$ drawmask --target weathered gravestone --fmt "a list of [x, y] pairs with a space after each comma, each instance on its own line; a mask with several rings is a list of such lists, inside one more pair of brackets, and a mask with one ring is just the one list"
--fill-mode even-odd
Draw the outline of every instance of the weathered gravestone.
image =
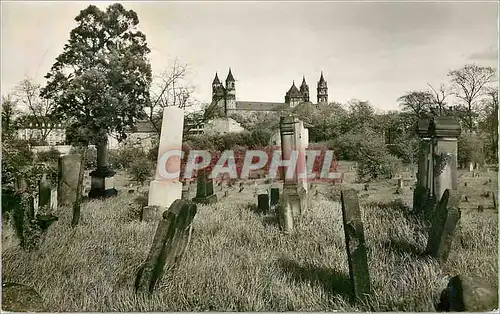
[[63, 205], [72, 205], [76, 200], [77, 192], [77, 188], [80, 166], [80, 162], [81, 156], [78, 154], [73, 154], [71, 155], [64, 155], [59, 158], [58, 171], [59, 176], [58, 179], [58, 189], [57, 193], [58, 199], [58, 204]]
[[460, 200], [460, 195], [458, 191], [446, 189], [436, 207], [432, 220], [432, 224], [427, 245], [426, 252], [429, 255], [437, 259], [441, 263], [445, 262], [450, 252], [457, 225], [461, 215], [460, 209], [458, 208]]
[[188, 183], [184, 183], [182, 187], [182, 193], [181, 198], [184, 200], [188, 200], [190, 196], [190, 185]]
[[349, 268], [349, 272], [353, 291], [353, 295], [357, 298], [361, 298], [369, 294], [370, 294], [370, 282], [366, 248], [365, 242], [364, 231], [357, 193], [355, 189], [341, 190], [341, 197], [344, 229]]
[[279, 188], [277, 187], [271, 187], [270, 192], [270, 208], [271, 212], [275, 212], [279, 202]]
[[38, 206], [39, 210], [44, 210], [49, 211], [57, 209], [57, 190], [52, 188], [51, 182], [47, 179], [47, 174], [42, 174], [44, 175], [39, 183]]
[[191, 238], [192, 228], [191, 224], [196, 214], [197, 210], [196, 204], [192, 202], [183, 200], [175, 200], [168, 210], [163, 213], [163, 219], [159, 221], [150, 251], [146, 260], [139, 269], [135, 281], [135, 288], [136, 292], [152, 293], [165, 271], [173, 269], [178, 263], [188, 247]]
[[258, 212], [263, 214], [266, 215], [269, 213], [270, 204], [269, 195], [266, 190], [263, 192], [259, 192], [258, 197], [257, 195], [258, 203]]
[[457, 275], [450, 279], [446, 288], [442, 292], [440, 298], [440, 302], [435, 310], [441, 311], [464, 312], [479, 312], [490, 311], [498, 308], [498, 289], [491, 284], [482, 279], [475, 279], [461, 275]]
[[286, 232], [284, 233], [289, 233], [293, 232], [294, 226], [294, 218], [292, 210], [291, 202], [288, 194], [284, 194], [281, 198], [277, 207], [279, 224], [282, 231]]
[[214, 194], [213, 185], [213, 179], [208, 178], [208, 171], [204, 169], [200, 169], [197, 173], [197, 190], [196, 197], [191, 200], [196, 203], [207, 204], [211, 204], [217, 202], [217, 195]]
[[2, 285], [2, 306], [1, 304], [2, 311], [17, 312], [43, 312], [47, 311], [42, 298], [33, 288], [20, 284], [15, 283], [3, 282]]
[[182, 184], [180, 181], [181, 159], [180, 153], [182, 149], [182, 140], [184, 120], [184, 110], [174, 107], [166, 107], [163, 112], [163, 116], [158, 155], [155, 178], [150, 184], [148, 199], [148, 206], [156, 205], [165, 208], [169, 208], [174, 201], [182, 198]]

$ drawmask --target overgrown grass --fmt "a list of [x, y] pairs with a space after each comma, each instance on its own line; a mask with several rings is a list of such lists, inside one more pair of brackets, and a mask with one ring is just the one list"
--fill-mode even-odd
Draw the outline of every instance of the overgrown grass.
[[128, 311], [332, 311], [432, 311], [442, 278], [447, 273], [461, 273], [493, 279], [498, 278], [498, 230], [496, 212], [463, 212], [460, 230], [461, 240], [456, 240], [448, 263], [441, 268], [435, 261], [419, 255], [425, 248], [427, 237], [426, 226], [406, 213], [404, 209], [390, 207], [382, 209], [374, 205], [362, 207], [373, 296], [363, 302], [354, 302], [350, 296], [350, 287], [340, 204], [320, 194], [311, 198], [310, 208], [294, 235], [283, 235], [270, 218], [259, 216], [249, 209], [248, 203], [254, 201], [248, 193], [243, 201], [235, 202], [233, 197], [223, 198], [216, 204], [209, 206], [199, 206], [194, 222], [194, 232], [191, 244], [179, 267], [174, 271], [165, 275], [154, 294], [149, 298], [134, 295], [133, 287], [136, 271], [147, 255], [156, 227], [155, 223], [142, 223], [133, 218], [132, 195], [124, 194], [114, 199], [86, 203], [82, 211], [82, 222], [74, 231], [70, 227], [70, 209], [60, 209], [58, 222], [49, 229], [45, 243], [39, 251], [28, 254], [19, 249], [9, 235], [9, 226], [3, 227], [2, 273], [3, 281], [15, 282], [29, 285], [39, 291], [51, 311]]

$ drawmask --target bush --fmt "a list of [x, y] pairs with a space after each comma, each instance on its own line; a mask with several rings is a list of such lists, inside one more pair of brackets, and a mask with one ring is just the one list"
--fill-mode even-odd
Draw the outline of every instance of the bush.
[[[95, 147], [88, 147], [86, 157], [84, 161], [84, 169], [87, 170], [91, 170], [96, 168], [97, 166], [97, 151]], [[70, 152], [70, 154], [81, 154], [82, 152], [82, 148], [80, 147], [71, 147]]]
[[12, 185], [16, 176], [22, 171], [22, 169], [32, 164], [34, 160], [34, 154], [29, 148], [28, 142], [21, 140], [11, 140], [2, 142], [2, 187]]
[[53, 147], [52, 147], [49, 149], [51, 150], [38, 152], [37, 156], [37, 160], [40, 162], [46, 162], [57, 163], [60, 156], [60, 152], [56, 149]]
[[133, 162], [139, 159], [146, 157], [147, 155], [142, 148], [132, 145], [124, 145], [119, 148], [108, 152], [109, 162], [112, 167], [116, 169], [129, 169], [132, 165]]
[[458, 163], [463, 165], [470, 162], [482, 164], [485, 162], [484, 143], [483, 139], [479, 135], [471, 133], [464, 133], [459, 136], [458, 141], [458, 148], [457, 159]]
[[144, 156], [140, 157], [142, 158], [138, 158], [131, 162], [130, 167], [129, 165], [128, 171], [133, 180], [137, 182], [142, 185], [143, 185], [146, 180], [148, 180], [151, 175], [152, 171], [152, 164], [150, 160]]

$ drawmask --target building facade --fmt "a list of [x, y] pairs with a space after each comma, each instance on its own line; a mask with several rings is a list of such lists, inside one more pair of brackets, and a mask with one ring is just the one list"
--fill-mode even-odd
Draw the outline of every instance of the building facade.
[[[236, 99], [236, 86], [234, 77], [230, 68], [227, 77], [225, 81], [225, 85], [220, 82], [217, 72], [212, 83], [212, 101], [205, 111], [205, 115], [214, 118], [228, 117], [233, 112], [258, 111], [263, 112], [278, 112], [293, 108], [303, 103], [311, 103], [310, 96], [309, 87], [304, 76], [299, 89], [293, 80], [291, 88], [285, 94], [284, 103], [274, 102], [244, 101]], [[328, 103], [328, 87], [322, 71], [317, 86], [317, 103], [314, 105], [324, 105]]]

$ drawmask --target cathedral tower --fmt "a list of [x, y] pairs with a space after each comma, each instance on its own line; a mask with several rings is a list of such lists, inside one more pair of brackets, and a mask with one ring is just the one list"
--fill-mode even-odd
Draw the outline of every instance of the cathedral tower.
[[317, 100], [318, 104], [328, 104], [328, 90], [327, 83], [325, 80], [323, 76], [323, 72], [321, 72], [321, 76], [318, 82], [317, 89]]
[[225, 84], [226, 82], [226, 110], [229, 109], [235, 109], [236, 107], [236, 97], [235, 84], [235, 80], [232, 74], [231, 69], [232, 68], [229, 68], [229, 72], [226, 79]]
[[301, 85], [300, 88], [300, 93], [302, 96], [302, 101], [305, 102], [309, 102], [309, 88], [305, 80], [305, 76], [303, 76], [303, 80]]

